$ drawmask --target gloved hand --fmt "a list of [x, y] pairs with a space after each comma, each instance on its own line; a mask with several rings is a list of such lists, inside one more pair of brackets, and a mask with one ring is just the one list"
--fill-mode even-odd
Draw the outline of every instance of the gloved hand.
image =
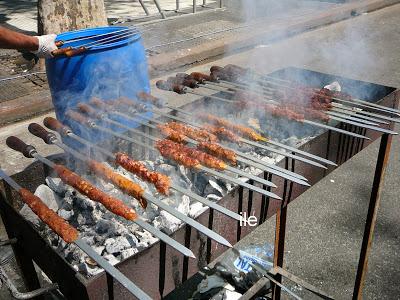
[[52, 56], [51, 52], [57, 49], [57, 47], [55, 44], [55, 40], [57, 36], [56, 34], [51, 34], [47, 35], [37, 36], [35, 37], [38, 38], [39, 44], [38, 50], [33, 52], [36, 55], [41, 58], [51, 58]]

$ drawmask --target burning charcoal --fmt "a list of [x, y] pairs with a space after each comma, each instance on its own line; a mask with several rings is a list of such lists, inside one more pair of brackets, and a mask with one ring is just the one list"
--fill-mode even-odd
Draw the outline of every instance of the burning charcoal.
[[94, 236], [84, 236], [83, 238], [82, 236], [82, 240], [83, 240], [88, 244], [91, 246], [95, 245], [95, 240]]
[[210, 194], [205, 197], [210, 200], [217, 201], [221, 199], [223, 197], [214, 194]]
[[130, 248], [130, 249], [123, 250], [121, 253], [121, 260], [123, 260], [129, 257], [134, 255], [134, 254], [138, 253], [138, 250], [134, 248]]
[[50, 189], [51, 189], [55, 192], [60, 195], [64, 195], [67, 190], [67, 188], [68, 186], [64, 184], [60, 178], [55, 178], [48, 176], [45, 180]]
[[168, 176], [171, 176], [175, 171], [175, 167], [171, 165], [167, 164], [161, 164], [157, 166], [156, 167], [156, 171], [164, 174]]
[[68, 220], [72, 218], [73, 215], [74, 217], [74, 212], [71, 210], [61, 209], [58, 211], [58, 215], [63, 218], [63, 219]]
[[136, 247], [139, 242], [137, 238], [132, 234], [128, 234], [123, 237], [128, 241], [128, 242], [131, 248], [132, 247]]
[[159, 216], [156, 217], [153, 222], [154, 226], [158, 229], [164, 231], [169, 234], [170, 234], [177, 230], [182, 222], [178, 219], [170, 214], [164, 211], [161, 211]]
[[196, 217], [198, 216], [207, 209], [207, 207], [203, 206], [203, 204], [199, 202], [194, 202], [190, 207], [189, 216], [192, 217]]
[[110, 264], [114, 266], [115, 265], [118, 263], [119, 263], [120, 259], [119, 261], [114, 255], [110, 254], [106, 255], [105, 254], [104, 258], [109, 261]]
[[102, 255], [105, 248], [104, 246], [93, 246], [93, 249], [97, 254]]
[[76, 197], [78, 198], [77, 201], [75, 201], [78, 207], [83, 211], [89, 210], [91, 211], [95, 210], [96, 206], [96, 203], [88, 198], [87, 197], [79, 196], [81, 197]]
[[77, 265], [77, 270], [82, 273], [86, 275], [93, 276], [94, 276], [100, 273], [103, 270], [100, 268], [91, 266], [84, 262]]
[[144, 248], [157, 242], [158, 240], [158, 239], [152, 236], [149, 232], [145, 231], [137, 231], [136, 234], [138, 236], [139, 240], [138, 246], [137, 246], [139, 251], [140, 250]]
[[122, 236], [120, 236], [116, 238], [108, 238], [105, 242], [104, 244], [106, 248], [106, 251], [110, 254], [120, 253], [123, 250], [131, 247], [131, 245], [128, 240], [124, 237]]
[[282, 140], [282, 144], [283, 143], [290, 146], [295, 147], [296, 147], [297, 141], [298, 143], [298, 138], [295, 136], [290, 136], [289, 138]]
[[186, 182], [189, 187], [192, 185], [191, 181], [188, 177], [188, 172], [191, 172], [188, 170], [183, 166], [179, 166], [178, 170], [182, 177], [181, 178]]
[[190, 198], [188, 196], [184, 195], [183, 195], [181, 199], [182, 199], [179, 203], [178, 207], [177, 208], [178, 211], [186, 215], [190, 214], [189, 213], [190, 207]]
[[111, 230], [115, 230], [115, 226], [112, 221], [104, 220], [105, 219], [100, 219], [96, 225], [95, 227], [95, 231], [99, 234], [101, 235], [106, 233]]
[[224, 194], [223, 188], [217, 184], [218, 183], [210, 179], [209, 182], [210, 185], [221, 194], [222, 197]]

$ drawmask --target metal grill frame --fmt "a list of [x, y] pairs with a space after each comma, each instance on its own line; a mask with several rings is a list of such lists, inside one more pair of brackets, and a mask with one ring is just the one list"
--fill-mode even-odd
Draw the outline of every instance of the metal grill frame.
[[[22, 272], [24, 281], [29, 291], [38, 288], [39, 283], [32, 261], [36, 263], [52, 281], [59, 284], [61, 292], [69, 299], [134, 299], [126, 290], [103, 272], [89, 279], [76, 272], [69, 263], [44, 240], [29, 222], [22, 218], [16, 209], [20, 202], [17, 195], [5, 184], [5, 195], [1, 195], [0, 210], [9, 238], [16, 238], [17, 242], [12, 246]], [[190, 260], [161, 242], [156, 243], [133, 256], [117, 264], [117, 268], [156, 300], [178, 287], [201, 268], [212, 261], [227, 249], [201, 235], [196, 231], [185, 225], [171, 236], [192, 250], [197, 257], [197, 260]], [[276, 228], [274, 266], [282, 268], [284, 250], [287, 210], [287, 204], [294, 200], [307, 189], [302, 186], [294, 185], [286, 180], [271, 176], [278, 188], [273, 190], [285, 200], [281, 202], [271, 200], [238, 187], [220, 200], [218, 203], [236, 212], [246, 211], [257, 216], [260, 224], [270, 217], [276, 214]], [[381, 136], [381, 134], [368, 130], [361, 132], [372, 139], [359, 142], [355, 138], [344, 136], [329, 130], [304, 144], [301, 149], [337, 162], [339, 166]], [[380, 148], [362, 246], [355, 290], [355, 297], [361, 297], [363, 279], [366, 273], [366, 265], [379, 203], [379, 193], [390, 149], [391, 137], [383, 134]], [[221, 234], [230, 242], [234, 244], [252, 231], [255, 227], [240, 227], [237, 222], [209, 208], [197, 218], [199, 222]], [[331, 166], [326, 170], [318, 169], [286, 158], [278, 164], [282, 167], [299, 172], [309, 179], [309, 183], [313, 185], [336, 168]], [[33, 190], [43, 181], [49, 171], [39, 163], [34, 163], [27, 169], [13, 177], [19, 182]], [[400, 99], [400, 92], [393, 87], [384, 87], [388, 92], [386, 96], [375, 103], [396, 108]], [[280, 288], [274, 287], [274, 299], [280, 299]], [[196, 106], [196, 102], [187, 105], [188, 110]], [[52, 160], [63, 159], [59, 156], [51, 156]], [[263, 173], [264, 178], [270, 178], [271, 174]], [[281, 280], [279, 273], [275, 278]], [[33, 183], [32, 178], [37, 179]]]

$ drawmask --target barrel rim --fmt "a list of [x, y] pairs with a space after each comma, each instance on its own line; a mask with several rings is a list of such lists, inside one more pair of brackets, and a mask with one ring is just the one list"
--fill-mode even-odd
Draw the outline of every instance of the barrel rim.
[[[87, 37], [94, 34], [112, 33], [112, 32], [120, 30], [128, 29], [131, 27], [125, 26], [105, 26], [101, 27], [98, 27], [82, 29], [71, 31], [64, 32], [56, 36], [56, 41], [67, 40], [76, 38], [80, 38]], [[140, 33], [135, 34], [129, 37], [120, 39], [116, 42], [111, 43], [107, 43], [102, 45], [92, 47], [87, 50], [88, 51], [104, 50], [117, 47], [126, 45], [137, 41], [141, 39]], [[82, 44], [88, 43], [85, 40]]]

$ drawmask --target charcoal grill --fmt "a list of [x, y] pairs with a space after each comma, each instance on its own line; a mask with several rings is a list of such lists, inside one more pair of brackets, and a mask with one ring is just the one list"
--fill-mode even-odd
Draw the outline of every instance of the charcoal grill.
[[[12, 245], [28, 289], [38, 289], [39, 284], [33, 264], [34, 261], [54, 283], [58, 284], [62, 293], [69, 299], [129, 299], [133, 297], [120, 285], [104, 272], [90, 278], [81, 275], [43, 239], [31, 224], [21, 217], [17, 210], [22, 205], [17, 195], [5, 184], [5, 193], [0, 202], [1, 213], [9, 238], [16, 238], [17, 242]], [[153, 298], [159, 299], [178, 287], [202, 267], [211, 262], [227, 249], [200, 234], [189, 226], [186, 225], [171, 235], [175, 240], [191, 249], [196, 256], [197, 260], [190, 260], [168, 246], [163, 242], [158, 242], [117, 264], [117, 268]], [[378, 138], [382, 136], [366, 225], [360, 259], [354, 295], [361, 295], [362, 282], [366, 271], [366, 263], [376, 217], [376, 211], [379, 205], [379, 192], [390, 149], [391, 136], [366, 129], [360, 129], [355, 126], [339, 124], [338, 127], [365, 135], [371, 140], [362, 140], [347, 136], [343, 136], [337, 132], [327, 131], [301, 146], [303, 150], [337, 162], [338, 167]], [[287, 181], [265, 172], [259, 176], [272, 180], [278, 187], [274, 192], [282, 197], [283, 201], [276, 201], [252, 192], [242, 187], [237, 187], [217, 202], [235, 212], [247, 212], [258, 217], [259, 225], [272, 216], [276, 215], [276, 231], [274, 265], [282, 268], [283, 260], [287, 204], [294, 200], [308, 188]], [[399, 92], [394, 88], [340, 77], [308, 70], [293, 68], [286, 68], [269, 75], [297, 81], [301, 78], [307, 78], [307, 82], [300, 83], [319, 87], [339, 79], [345, 89], [353, 96], [394, 108], [399, 104]], [[234, 244], [252, 231], [254, 227], [240, 227], [237, 222], [212, 209], [207, 209], [196, 220], [225, 237], [230, 243]], [[324, 171], [286, 157], [278, 165], [306, 176], [312, 186], [335, 168], [333, 165]], [[40, 184], [49, 173], [48, 169], [39, 163], [34, 163], [24, 171], [14, 176], [19, 182], [33, 190]], [[207, 99], [202, 98], [183, 107], [189, 111], [204, 103]], [[58, 155], [49, 158], [54, 161], [63, 161], [64, 157]], [[278, 286], [274, 291], [275, 298], [279, 299], [280, 291]]]

